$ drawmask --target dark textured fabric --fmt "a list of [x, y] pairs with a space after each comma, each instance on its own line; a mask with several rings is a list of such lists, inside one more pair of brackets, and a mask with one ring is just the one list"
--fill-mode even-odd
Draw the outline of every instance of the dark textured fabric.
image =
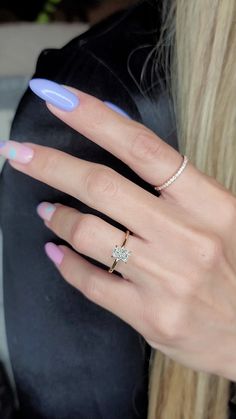
[[8, 380], [4, 367], [2, 363], [0, 363], [0, 418], [3, 419], [15, 419], [14, 412], [14, 400], [13, 393]]
[[[95, 214], [125, 231], [125, 227], [81, 202], [15, 170], [6, 161], [0, 179], [0, 221], [3, 232], [3, 268], [6, 326], [9, 349], [19, 397], [22, 418], [51, 419], [143, 419], [147, 418], [148, 382], [148, 372], [150, 348], [136, 331], [111, 313], [89, 301], [78, 291], [65, 282], [43, 251], [45, 241], [52, 241], [58, 244], [67, 244], [50, 232], [36, 214], [36, 206], [40, 201], [60, 202], [86, 213]], [[68, 85], [76, 87], [101, 99], [115, 103], [128, 113], [132, 118], [146, 125], [177, 149], [177, 142], [173, 115], [162, 75], [156, 75], [154, 84], [151, 78], [151, 61], [148, 66], [144, 85], [140, 86], [140, 78], [145, 61], [155, 44], [158, 37], [160, 25], [160, 12], [155, 1], [144, 0], [126, 11], [119, 12], [95, 26], [60, 49], [47, 49], [42, 51], [38, 59], [34, 77], [46, 78]], [[152, 193], [156, 194], [152, 186], [145, 182], [121, 161], [53, 116], [47, 109], [44, 102], [27, 89], [19, 105], [11, 131], [11, 138], [21, 142], [27, 141], [52, 147], [89, 161], [106, 164]], [[86, 257], [92, 264], [108, 269], [96, 261]]]

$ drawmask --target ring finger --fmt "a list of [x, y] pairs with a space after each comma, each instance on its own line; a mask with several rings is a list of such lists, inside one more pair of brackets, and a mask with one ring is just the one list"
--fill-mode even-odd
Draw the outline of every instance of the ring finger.
[[[82, 213], [73, 208], [62, 205], [58, 203], [54, 204], [46, 202], [42, 202], [37, 209], [38, 214], [44, 219], [46, 226], [52, 230], [55, 234], [69, 243], [77, 251], [96, 260], [109, 267], [112, 265], [115, 259], [112, 255], [112, 251], [114, 245], [121, 246], [124, 240], [125, 233], [117, 228], [111, 225], [95, 215]], [[127, 245], [128, 250], [132, 252], [128, 259], [127, 263], [119, 261], [115, 268], [124, 278], [137, 277], [135, 270], [135, 257], [141, 239], [130, 234]]]

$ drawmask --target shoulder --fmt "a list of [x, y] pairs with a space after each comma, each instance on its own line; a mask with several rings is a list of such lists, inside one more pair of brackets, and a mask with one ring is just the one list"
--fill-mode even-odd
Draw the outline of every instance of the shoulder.
[[[113, 73], [120, 76], [124, 79], [130, 68], [130, 61], [135, 62], [135, 69], [142, 67], [151, 49], [155, 47], [156, 41], [159, 35], [160, 21], [160, 15], [156, 0], [142, 0], [130, 8], [118, 12], [98, 23], [85, 32], [74, 38], [61, 49], [46, 49], [42, 51], [38, 59], [36, 70], [42, 71], [43, 63], [52, 59], [51, 64], [53, 68], [61, 59], [60, 66], [68, 67], [72, 60], [75, 61], [90, 55], [96, 61], [110, 68]], [[89, 58], [88, 61], [84, 61], [84, 72], [90, 64], [91, 65]]]

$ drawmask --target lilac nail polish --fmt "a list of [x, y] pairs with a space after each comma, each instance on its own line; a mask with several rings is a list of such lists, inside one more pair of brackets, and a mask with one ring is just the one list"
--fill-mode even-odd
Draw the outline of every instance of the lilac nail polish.
[[75, 109], [79, 104], [79, 98], [73, 93], [69, 90], [57, 83], [46, 79], [35, 78], [30, 80], [29, 86], [34, 93], [44, 100], [62, 110], [67, 111], [71, 111]]
[[108, 101], [104, 101], [105, 104], [113, 110], [120, 114], [121, 115], [129, 119], [131, 119], [129, 115], [124, 111], [116, 105]]
[[6, 141], [0, 141], [0, 149], [6, 145]]
[[58, 246], [51, 242], [47, 242], [44, 247], [45, 251], [47, 255], [56, 265], [60, 265], [61, 264], [64, 257], [64, 253], [62, 251]]
[[25, 164], [29, 163], [32, 158], [33, 158], [34, 152], [32, 149], [25, 145], [21, 143], [14, 141], [10, 140], [5, 142], [4, 141], [4, 145], [0, 144], [0, 154], [8, 159], [10, 159], [17, 162]]
[[50, 203], [46, 202], [41, 202], [37, 207], [37, 212], [40, 217], [44, 220], [50, 221], [56, 209], [56, 206]]

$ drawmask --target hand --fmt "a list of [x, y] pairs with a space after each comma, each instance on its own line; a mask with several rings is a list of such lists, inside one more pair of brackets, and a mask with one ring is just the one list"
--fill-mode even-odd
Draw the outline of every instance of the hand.
[[[37, 211], [45, 220], [45, 225], [73, 246], [74, 251], [66, 246], [46, 245], [46, 251], [63, 277], [89, 299], [114, 313], [143, 335], [147, 342], [173, 359], [193, 369], [214, 373], [235, 380], [236, 374], [236, 201], [234, 196], [214, 179], [201, 172], [189, 162], [181, 175], [168, 187], [164, 189], [159, 197], [148, 192], [106, 166], [85, 161], [54, 149], [29, 143], [20, 144], [11, 141], [1, 148], [1, 153], [7, 157], [12, 167], [78, 199], [115, 220], [132, 232], [128, 239], [126, 247], [131, 253], [127, 262], [119, 261], [115, 269], [123, 276], [112, 274], [91, 264], [77, 252], [99, 261], [109, 268], [112, 264], [111, 252], [115, 245], [121, 245], [124, 239], [124, 232], [92, 214], [84, 214], [72, 208], [58, 204], [41, 203]], [[115, 112], [98, 99], [75, 89], [68, 88], [72, 97], [79, 98], [80, 104], [66, 111], [46, 102], [48, 109], [58, 118], [123, 161], [141, 177], [154, 186], [162, 184], [180, 168], [183, 156], [144, 126]], [[68, 90], [61, 88], [63, 94]]]

